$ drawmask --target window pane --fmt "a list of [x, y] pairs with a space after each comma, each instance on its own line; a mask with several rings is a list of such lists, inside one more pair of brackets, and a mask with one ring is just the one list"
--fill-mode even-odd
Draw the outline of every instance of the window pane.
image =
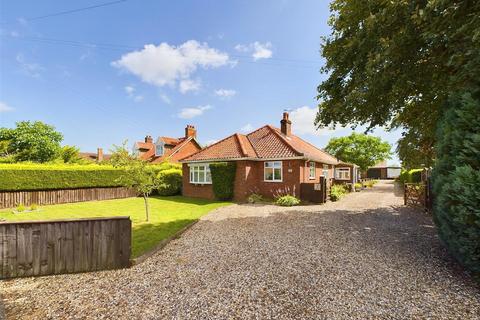
[[265, 168], [265, 180], [268, 181], [272, 181], [273, 179], [273, 169], [269, 168]]
[[202, 169], [199, 173], [199, 180], [198, 180], [200, 183], [205, 182], [205, 171], [203, 170]]
[[207, 171], [206, 176], [206, 182], [211, 182], [211, 175], [210, 171]]
[[199, 180], [198, 175], [198, 170], [195, 170], [194, 173], [194, 177], [193, 181], [196, 182], [200, 181]]
[[271, 162], [265, 162], [265, 168], [268, 168], [273, 166], [273, 163]]
[[277, 161], [277, 162], [272, 163], [274, 164], [274, 167], [279, 168], [281, 168], [282, 163]]
[[281, 180], [282, 178], [281, 173], [281, 169], [279, 169], [275, 168], [274, 171], [274, 180]]

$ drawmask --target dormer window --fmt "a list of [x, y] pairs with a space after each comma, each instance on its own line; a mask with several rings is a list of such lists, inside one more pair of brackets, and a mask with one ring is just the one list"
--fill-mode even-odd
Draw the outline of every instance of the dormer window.
[[164, 154], [164, 143], [162, 141], [158, 141], [155, 145], [155, 156], [163, 156]]

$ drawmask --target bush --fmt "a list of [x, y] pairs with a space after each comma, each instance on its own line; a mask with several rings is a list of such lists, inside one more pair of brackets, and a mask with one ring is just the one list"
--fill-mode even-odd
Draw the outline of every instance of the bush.
[[354, 184], [355, 190], [359, 190], [362, 189], [362, 184], [360, 183], [356, 183]]
[[285, 196], [278, 197], [275, 202], [277, 205], [282, 206], [294, 206], [300, 204], [300, 200], [295, 197], [291, 195], [283, 195]]
[[402, 171], [399, 177], [399, 181], [403, 183], [420, 183], [421, 181], [422, 173], [423, 169], [413, 169], [409, 170], [402, 170]]
[[64, 165], [26, 164], [0, 164], [0, 190], [6, 191], [23, 190], [34, 190], [65, 189], [72, 188], [101, 187], [115, 187], [123, 185], [118, 180], [123, 170], [108, 166], [101, 166], [93, 164], [89, 165]]
[[217, 199], [223, 201], [232, 199], [234, 195], [234, 184], [236, 172], [236, 162], [220, 162], [216, 163], [210, 163], [210, 170], [211, 174], [213, 191]]
[[31, 204], [30, 206], [30, 210], [32, 211], [36, 211], [38, 208], [39, 207], [35, 204]]
[[252, 204], [256, 203], [260, 203], [265, 201], [265, 200], [262, 195], [254, 193], [250, 194], [247, 199], [248, 203], [252, 203]]
[[21, 204], [17, 206], [16, 209], [17, 212], [22, 212], [26, 210], [26, 207], [23, 205]]
[[164, 196], [171, 196], [176, 195], [181, 193], [182, 181], [182, 170], [177, 168], [171, 167], [172, 168], [160, 171], [157, 175], [157, 179], [156, 183], [158, 188], [157, 191], [159, 195]]
[[337, 201], [347, 193], [347, 191], [343, 185], [332, 185], [330, 189], [330, 199], [333, 201]]
[[432, 173], [434, 201], [433, 213], [440, 237], [457, 260], [472, 272], [480, 277], [480, 137], [479, 133], [480, 123], [480, 91], [475, 93], [468, 93], [450, 98], [437, 133], [436, 153], [437, 157], [435, 167]]

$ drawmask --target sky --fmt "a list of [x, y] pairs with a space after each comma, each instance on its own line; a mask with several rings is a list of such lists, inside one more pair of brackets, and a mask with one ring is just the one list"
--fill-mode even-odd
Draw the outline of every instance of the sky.
[[[144, 139], [145, 135], [182, 137], [187, 123], [197, 127], [198, 140], [205, 145], [237, 132], [247, 133], [266, 124], [279, 125], [283, 111], [289, 110], [293, 133], [320, 147], [325, 147], [330, 137], [350, 135], [350, 128], [316, 130], [313, 124], [317, 106], [316, 88], [326, 76], [319, 71], [325, 62], [320, 53], [321, 37], [330, 34], [328, 23], [329, 11], [328, 1], [293, 0], [231, 1], [207, 0], [202, 1], [106, 0], [69, 2], [57, 0], [30, 1], [20, 0], [12, 1], [0, 0], [0, 127], [13, 127], [17, 121], [39, 120], [52, 125], [65, 136], [63, 144], [78, 146], [82, 151], [95, 151], [98, 146], [108, 150], [128, 139], [128, 146]], [[378, 128], [372, 133], [391, 143], [393, 151], [401, 131], [391, 132]], [[395, 155], [390, 164], [399, 163]]]

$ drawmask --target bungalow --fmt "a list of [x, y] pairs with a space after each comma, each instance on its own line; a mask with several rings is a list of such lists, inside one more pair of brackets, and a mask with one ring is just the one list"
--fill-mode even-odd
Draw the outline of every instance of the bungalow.
[[201, 150], [202, 149], [196, 139], [197, 132], [194, 126], [190, 125], [186, 125], [184, 137], [178, 138], [160, 136], [154, 143], [152, 136], [148, 135], [145, 138], [143, 142], [135, 142], [133, 149], [135, 154], [137, 154], [140, 159], [146, 160], [152, 163], [159, 163], [166, 160], [173, 162], [177, 162], [181, 159], [189, 156]]
[[285, 112], [281, 121], [281, 129], [268, 125], [264, 126], [246, 135], [236, 133], [216, 143], [181, 160], [183, 164], [183, 192], [184, 196], [213, 199], [214, 196], [209, 166], [213, 162], [233, 161], [237, 162], [234, 188], [234, 201], [245, 201], [251, 193], [256, 193], [268, 198], [274, 197], [278, 195], [289, 194], [300, 197], [300, 184], [319, 182], [320, 176], [324, 176], [330, 185], [334, 177], [334, 168], [339, 162], [335, 157], [292, 134], [291, 123], [289, 119], [289, 114]]

